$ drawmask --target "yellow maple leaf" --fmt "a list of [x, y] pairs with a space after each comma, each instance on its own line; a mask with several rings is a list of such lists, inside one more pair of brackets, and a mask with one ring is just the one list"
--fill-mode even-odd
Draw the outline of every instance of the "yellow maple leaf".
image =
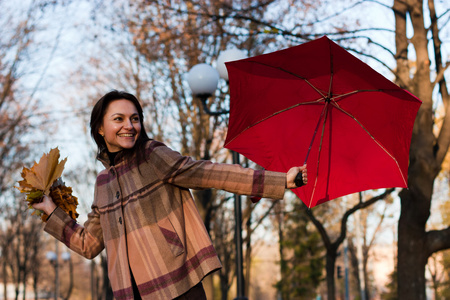
[[[19, 185], [17, 188], [22, 193], [26, 193], [26, 200], [28, 203], [30, 209], [33, 209], [32, 205], [41, 201], [43, 195], [50, 195], [56, 205], [60, 207], [74, 219], [78, 217], [76, 210], [78, 203], [77, 198], [72, 195], [72, 188], [66, 186], [60, 178], [62, 174], [67, 158], [59, 162], [60, 155], [58, 147], [50, 150], [48, 154], [44, 153], [38, 163], [35, 162], [31, 169], [24, 167], [21, 173], [23, 180], [18, 181]], [[43, 221], [46, 221], [48, 217], [46, 214], [39, 211], [34, 211], [33, 214], [40, 215]]]
[[67, 158], [58, 163], [60, 155], [58, 147], [53, 149], [51, 149], [49, 153], [42, 156], [38, 163], [35, 162], [31, 169], [23, 168], [22, 175], [26, 182], [26, 183], [34, 188], [43, 191], [44, 195], [48, 195], [50, 188], [55, 180], [57, 180], [62, 174]]

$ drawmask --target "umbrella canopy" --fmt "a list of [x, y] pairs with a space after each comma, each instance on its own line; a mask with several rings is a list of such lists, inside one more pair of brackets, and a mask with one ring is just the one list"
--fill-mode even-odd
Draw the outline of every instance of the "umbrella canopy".
[[414, 121], [421, 103], [419, 99], [390, 81], [326, 37], [280, 51], [226, 63], [229, 76], [230, 96], [230, 109], [229, 128], [224, 147], [238, 152], [269, 170], [286, 172], [293, 166], [299, 166], [306, 162], [308, 166], [308, 184], [293, 190], [309, 208], [347, 194], [365, 190], [392, 187], [407, 187], [407, 178], [410, 142]]

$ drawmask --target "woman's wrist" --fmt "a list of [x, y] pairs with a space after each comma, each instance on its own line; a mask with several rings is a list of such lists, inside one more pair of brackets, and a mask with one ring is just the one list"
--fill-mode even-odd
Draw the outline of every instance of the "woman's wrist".
[[58, 206], [53, 203], [52, 203], [46, 208], [45, 212], [49, 217], [56, 209], [57, 207]]
[[55, 207], [53, 210], [52, 209], [50, 213], [47, 213], [48, 216], [47, 219], [51, 217], [51, 216], [57, 208], [56, 204]]

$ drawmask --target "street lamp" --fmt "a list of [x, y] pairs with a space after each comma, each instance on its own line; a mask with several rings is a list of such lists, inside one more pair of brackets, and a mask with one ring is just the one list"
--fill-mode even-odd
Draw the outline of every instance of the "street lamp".
[[64, 299], [69, 299], [73, 289], [74, 284], [73, 269], [73, 263], [71, 257], [71, 253], [67, 251], [66, 251], [61, 254], [61, 255], [63, 262], [68, 262], [69, 266], [69, 285], [66, 298]]
[[55, 270], [55, 282], [54, 299], [57, 300], [58, 300], [59, 296], [59, 272], [58, 253], [57, 255], [58, 249], [58, 243], [56, 243], [56, 252], [50, 251], [49, 250], [46, 254], [46, 257], [50, 262], [54, 268]]
[[229, 78], [227, 69], [225, 65], [225, 62], [229, 62], [231, 61], [238, 60], [246, 58], [246, 56], [244, 52], [240, 50], [236, 49], [232, 49], [221, 52], [219, 56], [218, 56], [216, 68], [219, 73], [220, 77], [224, 79], [228, 82]]
[[200, 99], [204, 110], [208, 115], [215, 115], [215, 116], [223, 114], [230, 112], [228, 111], [210, 111], [208, 106], [206, 102], [208, 98], [212, 96], [217, 88], [218, 83], [219, 79], [219, 75], [218, 71], [208, 64], [202, 63], [194, 66], [188, 73], [187, 80], [193, 94]]
[[[51, 251], [46, 252], [46, 257], [50, 262], [54, 268], [55, 270], [55, 284], [54, 299], [57, 300], [59, 299], [59, 243], [57, 240], [55, 243], [55, 252]], [[73, 269], [71, 261], [71, 256], [69, 252], [63, 252], [61, 255], [61, 259], [65, 262], [69, 261], [70, 265], [70, 283], [69, 294], [67, 298], [70, 296], [71, 290], [73, 286]]]
[[[224, 62], [245, 58], [245, 54], [243, 52], [236, 49], [223, 51], [219, 56], [217, 62], [217, 70], [207, 64], [200, 64], [196, 65], [188, 72], [187, 79], [189, 85], [192, 91], [193, 95], [197, 97], [201, 100], [204, 111], [209, 115], [215, 116], [229, 113], [229, 110], [213, 111], [215, 112], [210, 111], [206, 102], [208, 98], [214, 94], [218, 84], [219, 76], [228, 82], [228, 73]], [[246, 300], [244, 289], [243, 266], [242, 233], [242, 219], [241, 196], [237, 194], [234, 194], [235, 226], [236, 267], [237, 295], [236, 300]], [[239, 155], [236, 151], [231, 151], [232, 154], [233, 164], [240, 164]]]

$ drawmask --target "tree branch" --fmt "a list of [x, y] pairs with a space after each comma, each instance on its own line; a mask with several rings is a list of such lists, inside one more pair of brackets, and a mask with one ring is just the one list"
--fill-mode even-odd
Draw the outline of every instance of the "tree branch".
[[365, 208], [373, 204], [378, 201], [383, 199], [395, 191], [395, 188], [389, 188], [391, 189], [386, 189], [383, 193], [368, 200], [364, 202], [360, 202], [345, 212], [341, 222], [341, 231], [340, 236], [336, 239], [335, 243], [339, 244], [342, 243], [346, 236], [346, 228], [347, 222], [349, 217], [358, 210]]
[[441, 250], [449, 249], [450, 247], [450, 227], [445, 228], [447, 229], [440, 230], [436, 230], [430, 231], [426, 233], [426, 250], [429, 256], [433, 255], [432, 254]]
[[379, 232], [382, 227], [382, 224], [385, 218], [387, 208], [386, 204], [383, 211], [383, 212], [381, 215], [380, 219], [375, 229], [371, 239], [367, 246], [368, 249], [372, 248], [372, 247], [375, 242], [376, 237], [378, 232]]
[[256, 223], [252, 226], [251, 231], [248, 235], [249, 236], [259, 227], [268, 215], [270, 215], [270, 214], [272, 210], [280, 200], [278, 200], [280, 199], [272, 201], [272, 202], [270, 206], [266, 211], [263, 216], [260, 217]]
[[408, 39], [406, 35], [407, 19], [407, 11], [408, 9], [406, 3], [402, 1], [394, 1], [392, 9], [394, 13], [395, 19], [395, 36], [396, 54], [395, 56], [397, 68], [396, 76], [397, 82], [402, 88], [406, 88], [410, 87], [410, 68], [408, 62], [408, 47], [409, 43]]
[[323, 225], [320, 221], [316, 219], [312, 212], [312, 210], [308, 208], [304, 205], [306, 213], [309, 217], [312, 222], [315, 226], [322, 238], [326, 248], [328, 249], [331, 247], [337, 248], [342, 243], [346, 236], [347, 227], [346, 227], [349, 217], [355, 212], [360, 209], [365, 208], [373, 204], [378, 201], [383, 199], [394, 191], [395, 191], [395, 188], [390, 188], [381, 194], [370, 199], [364, 202], [360, 202], [345, 212], [342, 218], [341, 223], [341, 231], [339, 237], [332, 243]]
[[306, 214], [307, 214], [311, 221], [315, 226], [321, 236], [324, 243], [326, 249], [329, 249], [332, 245], [332, 244], [326, 230], [325, 229], [323, 225], [320, 221], [316, 219], [312, 212], [312, 210], [304, 205], [303, 206], [305, 209]]
[[444, 107], [445, 116], [444, 117], [437, 141], [436, 164], [440, 167], [447, 154], [450, 144], [450, 108], [449, 104], [450, 98], [444, 74], [445, 70], [450, 66], [448, 62], [444, 68], [443, 63], [441, 48], [442, 43], [439, 36], [439, 30], [437, 21], [438, 19], [435, 8], [434, 0], [428, 0], [429, 11], [431, 22], [430, 28], [432, 35], [432, 39], [434, 50], [434, 56], [437, 76], [433, 85], [438, 84]]
[[[449, 61], [437, 72], [435, 80], [432, 84], [432, 86], [433, 90], [435, 86], [440, 83], [441, 80], [445, 79], [444, 74], [446, 70], [450, 67], [450, 61]], [[447, 102], [443, 104], [446, 106], [449, 103]], [[448, 102], [448, 99], [447, 100]]]

